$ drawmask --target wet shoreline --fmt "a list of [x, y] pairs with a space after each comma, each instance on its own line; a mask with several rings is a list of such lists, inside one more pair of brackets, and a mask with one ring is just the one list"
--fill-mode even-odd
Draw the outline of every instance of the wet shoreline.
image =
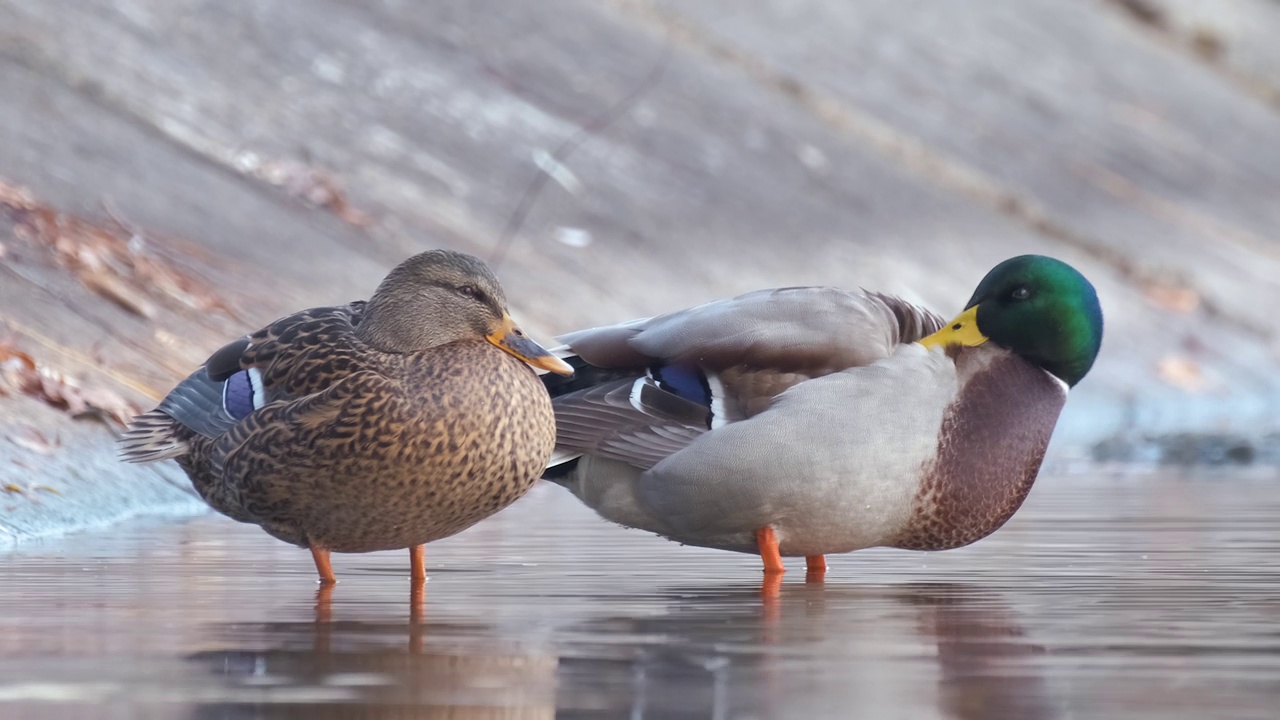
[[111, 529], [28, 543], [0, 557], [0, 713], [7, 717], [324, 717], [327, 708], [357, 717], [553, 717], [828, 717], [1015, 718], [1266, 717], [1280, 699], [1280, 643], [1273, 632], [1279, 535], [1273, 525], [1280, 508], [1269, 480], [1044, 478], [1007, 528], [967, 549], [934, 554], [875, 549], [832, 558], [826, 584], [805, 583], [804, 572], [789, 571], [776, 597], [764, 596], [755, 557], [684, 547], [599, 521], [556, 488], [544, 486], [490, 521], [428, 548], [429, 583], [420, 609], [408, 598], [407, 557], [394, 553], [334, 557], [341, 584], [321, 603], [307, 554], [219, 516], [131, 521]]

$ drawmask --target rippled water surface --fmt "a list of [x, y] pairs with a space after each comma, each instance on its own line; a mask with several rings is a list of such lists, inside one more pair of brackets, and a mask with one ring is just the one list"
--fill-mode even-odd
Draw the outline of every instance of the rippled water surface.
[[776, 594], [761, 585], [758, 558], [684, 547], [601, 522], [556, 487], [540, 487], [515, 507], [459, 536], [428, 546], [430, 580], [420, 605], [409, 597], [407, 552], [333, 557], [341, 582], [329, 597], [318, 594], [309, 555], [219, 516], [144, 521], [21, 547], [0, 557], [0, 717], [7, 718], [913, 718], [1280, 718], [1280, 483], [1279, 479], [1042, 478], [1024, 509], [1004, 530], [970, 548], [938, 554], [878, 550], [833, 557], [826, 584], [807, 584], [796, 561]]

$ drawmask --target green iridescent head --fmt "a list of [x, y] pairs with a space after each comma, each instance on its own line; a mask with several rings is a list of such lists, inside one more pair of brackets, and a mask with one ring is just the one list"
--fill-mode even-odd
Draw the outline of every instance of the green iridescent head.
[[1103, 316], [1096, 292], [1091, 283], [1070, 265], [1046, 256], [1024, 255], [1004, 261], [991, 270], [978, 286], [962, 314], [938, 332], [921, 342], [927, 345], [978, 345], [989, 340], [1018, 354], [1074, 387], [1088, 372], [1099, 353], [1103, 330]]

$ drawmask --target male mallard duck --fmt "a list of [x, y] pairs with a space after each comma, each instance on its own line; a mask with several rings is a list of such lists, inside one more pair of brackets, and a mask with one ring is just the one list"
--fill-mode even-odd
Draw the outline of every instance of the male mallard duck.
[[529, 365], [571, 375], [571, 368], [528, 338], [507, 313], [504, 292], [490, 270], [477, 258], [439, 249], [411, 257], [390, 272], [369, 301], [301, 311], [218, 350], [151, 411], [135, 418], [121, 440], [122, 458], [135, 463], [174, 457], [205, 500], [216, 510], [238, 521], [257, 524], [278, 539], [311, 549], [322, 583], [334, 583], [328, 552], [362, 552], [409, 548], [415, 585], [425, 579], [422, 544], [457, 533], [512, 503], [535, 483], [554, 446], [554, 419], [548, 395]]
[[923, 550], [956, 548], [976, 541], [1001, 527], [1021, 505], [1035, 478], [1068, 390], [1087, 374], [1100, 348], [1103, 320], [1094, 287], [1075, 269], [1055, 259], [1028, 255], [1004, 261], [986, 275], [961, 314], [949, 324], [927, 311], [886, 295], [811, 287], [759, 291], [659, 317], [569, 334], [560, 352], [579, 372], [573, 380], [543, 377], [554, 399], [558, 448], [544, 477], [563, 485], [606, 519], [688, 544], [762, 555], [766, 573], [782, 573], [781, 556], [805, 556], [810, 571], [825, 572], [824, 554], [881, 546]]

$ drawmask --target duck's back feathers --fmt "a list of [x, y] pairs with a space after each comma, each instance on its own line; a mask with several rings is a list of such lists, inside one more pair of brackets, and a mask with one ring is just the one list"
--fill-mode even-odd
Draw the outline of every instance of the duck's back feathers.
[[258, 368], [269, 401], [285, 397], [296, 398], [322, 391], [338, 379], [356, 370], [358, 364], [367, 363], [383, 355], [374, 352], [355, 334], [367, 303], [360, 301], [346, 305], [311, 309], [278, 320], [251, 336], [239, 359], [239, 369]]
[[695, 363], [712, 371], [742, 365], [788, 371], [818, 371], [860, 366], [888, 356], [898, 344], [916, 341], [940, 327], [944, 321], [933, 313], [891, 296], [826, 287], [795, 287], [757, 291], [645, 320], [570, 333], [561, 339], [576, 354], [594, 366], [612, 368], [646, 366], [654, 360]]
[[354, 333], [366, 303], [356, 302], [349, 305], [310, 309], [279, 319], [254, 334], [237, 339], [214, 352], [200, 369], [188, 376], [166, 396], [157, 409], [137, 417], [126, 430], [119, 443], [121, 458], [131, 462], [147, 462], [183, 456], [204, 441], [214, 441], [272, 401], [301, 398], [321, 391], [356, 368], [356, 355], [368, 353]]
[[555, 403], [557, 420], [557, 462], [564, 464], [579, 454], [591, 454], [647, 469], [712, 429], [753, 416], [767, 409], [777, 396], [798, 383], [852, 367], [862, 367], [889, 356], [899, 345], [920, 339], [940, 327], [943, 320], [934, 314], [890, 296], [824, 287], [800, 287], [758, 291], [658, 317], [572, 333], [561, 338], [565, 345], [561, 352], [577, 371], [573, 380], [543, 377]]

